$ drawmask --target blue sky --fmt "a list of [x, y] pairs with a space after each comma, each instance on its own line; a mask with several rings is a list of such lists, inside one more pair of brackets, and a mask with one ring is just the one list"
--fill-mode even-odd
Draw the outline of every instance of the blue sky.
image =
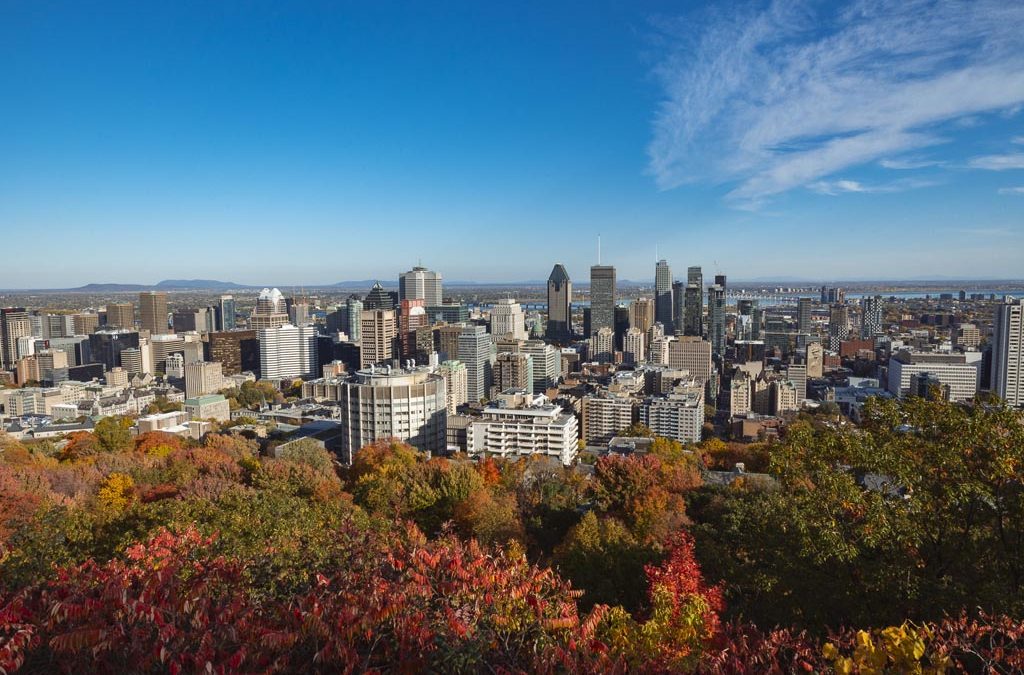
[[739, 278], [1024, 277], [1024, 4], [1005, 2], [701, 3], [504, 3], [56, 2], [11, 0], [0, 6], [0, 287], [53, 287], [95, 282], [155, 282], [165, 278], [216, 278], [246, 283], [308, 284], [393, 276], [420, 260], [452, 279], [491, 281], [544, 278], [557, 260], [577, 279], [585, 278], [601, 232], [605, 262], [618, 265], [621, 278], [652, 278], [656, 245], [678, 274], [693, 263]]

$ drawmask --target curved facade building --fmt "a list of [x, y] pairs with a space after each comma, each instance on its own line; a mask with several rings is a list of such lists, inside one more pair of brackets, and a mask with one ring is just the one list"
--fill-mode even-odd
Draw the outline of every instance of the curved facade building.
[[425, 452], [437, 453], [446, 450], [447, 394], [445, 378], [426, 369], [403, 370], [386, 368], [359, 370], [353, 378], [336, 382], [336, 388], [330, 387], [324, 393], [338, 401], [342, 410], [342, 459], [350, 464], [353, 454], [360, 448], [381, 439], [397, 438]]

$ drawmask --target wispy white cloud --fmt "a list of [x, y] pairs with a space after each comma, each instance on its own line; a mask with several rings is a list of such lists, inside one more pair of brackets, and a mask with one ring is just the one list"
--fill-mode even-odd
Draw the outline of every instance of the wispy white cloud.
[[1024, 136], [1016, 136], [1011, 139], [1011, 143], [1018, 144], [1024, 144]]
[[997, 191], [1001, 195], [1007, 195], [1024, 196], [1024, 186], [1019, 186], [1017, 187], [1012, 187], [1002, 188]]
[[[655, 117], [648, 167], [662, 190], [697, 181], [736, 182], [730, 198], [754, 203], [779, 193], [816, 182], [845, 169], [939, 144], [947, 140], [938, 126], [984, 113], [1010, 110], [1024, 102], [1024, 4], [993, 0], [962, 2], [939, 0], [856, 0], [837, 9], [832, 4], [798, 0], [777, 0], [737, 9], [723, 9], [658, 23], [668, 51], [655, 70], [666, 96]], [[900, 160], [885, 159], [896, 168]]]
[[907, 157], [903, 158], [887, 158], [883, 159], [878, 162], [879, 166], [887, 169], [896, 170], [912, 170], [935, 167], [943, 167], [948, 164], [942, 160], [925, 159], [913, 157]]
[[807, 188], [818, 193], [833, 196], [848, 193], [893, 193], [934, 186], [940, 184], [936, 181], [913, 179], [898, 180], [883, 184], [867, 184], [857, 181], [842, 179], [838, 180], [822, 180], [808, 184]]
[[1024, 153], [1009, 153], [1011, 154], [982, 156], [969, 159], [968, 164], [969, 168], [999, 171], [1003, 170], [1024, 169]]

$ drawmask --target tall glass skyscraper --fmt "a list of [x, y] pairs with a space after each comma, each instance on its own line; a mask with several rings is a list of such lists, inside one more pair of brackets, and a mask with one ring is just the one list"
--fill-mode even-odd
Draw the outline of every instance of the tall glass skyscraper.
[[685, 335], [698, 336], [703, 336], [703, 284], [702, 271], [699, 266], [692, 266], [688, 268], [686, 294], [684, 305], [685, 313], [683, 331]]
[[591, 269], [591, 283], [590, 292], [591, 296], [590, 327], [591, 336], [605, 326], [613, 331], [615, 330], [616, 276], [615, 266], [603, 265], [593, 265]]
[[218, 303], [215, 307], [216, 325], [217, 330], [226, 331], [236, 329], [236, 309], [234, 297], [230, 295], [221, 295]]
[[673, 299], [672, 290], [672, 277], [671, 268], [665, 259], [656, 262], [655, 279], [655, 321], [662, 323], [666, 333], [670, 335], [674, 333]]
[[724, 285], [716, 283], [710, 287], [708, 295], [709, 313], [709, 335], [713, 352], [724, 356], [726, 347], [726, 289]]
[[555, 264], [549, 277], [547, 285], [548, 317], [546, 332], [548, 339], [559, 341], [568, 340], [572, 335], [571, 312], [572, 284], [565, 268], [562, 264]]

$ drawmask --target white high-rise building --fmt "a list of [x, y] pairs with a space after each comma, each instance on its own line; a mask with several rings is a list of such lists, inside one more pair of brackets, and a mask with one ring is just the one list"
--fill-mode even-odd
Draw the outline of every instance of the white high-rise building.
[[497, 300], [491, 311], [490, 321], [491, 333], [495, 336], [501, 337], [511, 335], [513, 339], [524, 340], [528, 339], [525, 323], [525, 316], [520, 304], [510, 297]]
[[382, 439], [397, 438], [425, 452], [440, 453], [447, 448], [446, 384], [444, 378], [424, 368], [409, 370], [384, 367], [357, 371], [354, 378], [339, 381], [334, 390], [342, 411], [342, 458], [350, 464], [353, 454], [366, 445]]
[[263, 328], [258, 333], [260, 348], [261, 378], [268, 379], [310, 377], [315, 375], [317, 370], [317, 352], [316, 329], [311, 326], [296, 326], [287, 324], [276, 328]]
[[991, 391], [1012, 406], [1024, 408], [1024, 315], [1024, 307], [1020, 299], [1006, 301], [996, 309], [993, 337], [991, 382]]
[[425, 301], [425, 306], [441, 306], [443, 301], [442, 284], [442, 277], [440, 273], [417, 266], [411, 270], [401, 274], [399, 278], [399, 301], [421, 299]]

